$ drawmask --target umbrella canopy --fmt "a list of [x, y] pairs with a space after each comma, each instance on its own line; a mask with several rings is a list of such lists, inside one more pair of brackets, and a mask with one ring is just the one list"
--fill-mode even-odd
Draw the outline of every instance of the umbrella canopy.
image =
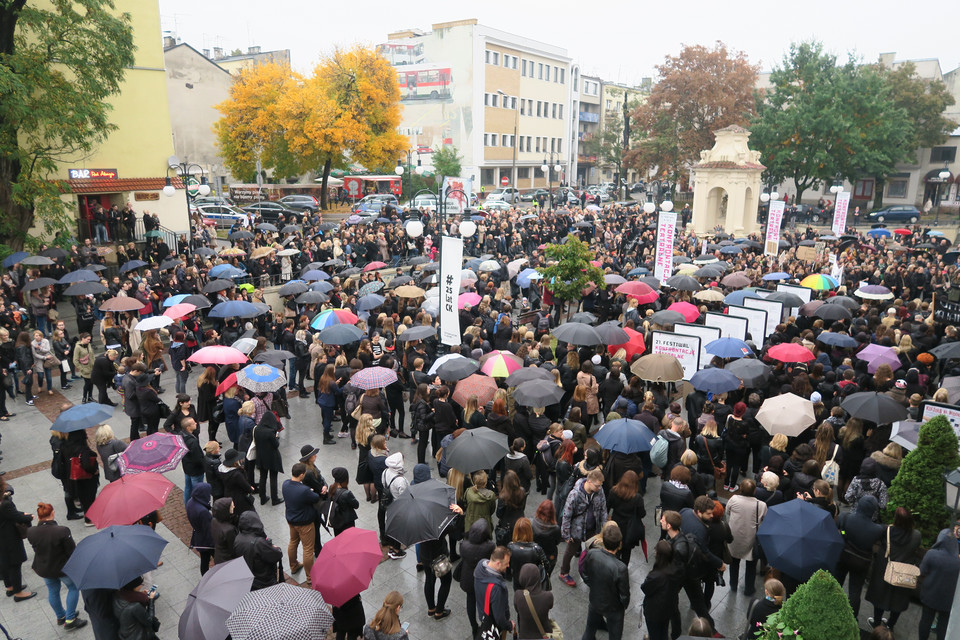
[[370, 294], [375, 293], [385, 287], [385, 283], [381, 281], [373, 281], [367, 283], [361, 287], [358, 291], [358, 296], [362, 297]]
[[825, 301], [825, 304], [832, 305], [840, 305], [852, 311], [860, 308], [860, 303], [852, 298], [845, 296], [834, 296]]
[[930, 353], [939, 359], [949, 359], [960, 358], [960, 342], [951, 342], [947, 343], [941, 344], [931, 349]]
[[648, 317], [648, 320], [653, 324], [664, 326], [673, 325], [683, 322], [686, 322], [686, 318], [679, 312], [671, 310], [663, 310], [655, 313]]
[[[527, 289], [530, 285], [530, 281], [535, 279], [539, 280], [543, 277], [536, 269], [528, 268], [520, 272], [517, 277], [517, 284], [522, 289]], [[475, 276], [473, 280], [477, 280]]]
[[[589, 312], [577, 312], [570, 320], [570, 322], [583, 324], [590, 325], [598, 320], [597, 316]], [[588, 288], [593, 287], [592, 282]]]
[[482, 298], [480, 295], [474, 292], [467, 292], [459, 295], [458, 298], [458, 308], [463, 309], [468, 306], [472, 307], [477, 305], [481, 302]]
[[[538, 367], [524, 367], [513, 373], [504, 380], [508, 387], [516, 387], [528, 381], [537, 380], [553, 383], [554, 379], [551, 371]], [[547, 406], [545, 405], [531, 405], [534, 406]]]
[[563, 388], [556, 385], [551, 374], [549, 381], [545, 379], [530, 379], [519, 383], [514, 393], [514, 399], [519, 405], [530, 407], [544, 407], [559, 403], [563, 395]]
[[321, 330], [319, 334], [319, 340], [325, 344], [338, 345], [345, 345], [360, 341], [365, 337], [365, 333], [357, 327], [351, 324], [339, 324], [329, 326]]
[[814, 315], [815, 311], [825, 304], [825, 302], [821, 300], [812, 300], [800, 306], [799, 313], [802, 316], [810, 316]]
[[746, 298], [761, 298], [755, 291], [744, 289], [739, 289], [741, 290], [734, 291], [724, 297], [724, 302], [728, 305], [735, 305], [742, 306]]
[[119, 269], [119, 273], [123, 274], [129, 271], [135, 270], [149, 265], [147, 262], [140, 260], [130, 260], [123, 264]]
[[397, 338], [398, 341], [404, 341], [421, 340], [431, 338], [435, 338], [437, 335], [437, 329], [438, 328], [426, 325], [418, 325], [410, 328], [401, 333]]
[[142, 309], [145, 305], [135, 298], [131, 297], [114, 297], [105, 301], [99, 308], [102, 311], [111, 311], [115, 312], [136, 311]]
[[780, 570], [798, 581], [803, 582], [819, 569], [833, 570], [844, 547], [844, 543], [831, 514], [813, 504], [800, 499], [794, 499], [769, 508], [757, 532], [757, 538], [769, 565]]
[[226, 290], [235, 286], [235, 284], [228, 280], [210, 280], [202, 289], [202, 293], [214, 293]]
[[85, 512], [86, 517], [93, 522], [99, 530], [112, 525], [131, 525], [148, 514], [163, 507], [174, 484], [159, 473], [143, 473], [120, 477], [117, 481], [108, 483], [101, 491], [93, 503]]
[[257, 340], [252, 338], [240, 338], [230, 346], [247, 355], [257, 346]]
[[198, 584], [190, 593], [179, 620], [178, 635], [181, 640], [223, 640], [230, 634], [224, 623], [245, 595], [249, 594], [253, 581], [253, 575], [243, 558], [237, 558], [215, 565], [202, 576]]
[[188, 451], [181, 436], [163, 432], [158, 432], [131, 442], [118, 459], [118, 465], [122, 475], [130, 475], [149, 472], [161, 473], [175, 470]]
[[383, 388], [397, 381], [397, 374], [391, 369], [378, 366], [366, 368], [352, 375], [349, 382], [358, 388], [366, 390]]
[[369, 311], [378, 308], [385, 302], [385, 298], [377, 294], [367, 294], [359, 299], [356, 305], [357, 311]]
[[311, 269], [301, 272], [301, 279], [308, 282], [327, 279], [330, 276], [327, 273], [316, 269]]
[[759, 360], [748, 358], [741, 358], [725, 366], [725, 370], [731, 372], [743, 381], [745, 387], [752, 388], [766, 386], [772, 377], [772, 368]]
[[787, 292], [775, 292], [768, 295], [765, 300], [768, 300], [783, 303], [784, 307], [791, 308], [800, 307], [804, 304], [804, 300], [795, 294]]
[[917, 448], [919, 436], [919, 431], [923, 423], [911, 420], [902, 420], [893, 423], [890, 440], [898, 444], [908, 451], [911, 451]]
[[208, 298], [203, 295], [196, 294], [192, 295], [189, 295], [181, 301], [181, 302], [195, 305], [197, 309], [203, 309], [211, 307], [212, 304]]
[[576, 322], [571, 322], [559, 326], [553, 329], [551, 333], [557, 340], [575, 345], [591, 345], [604, 344], [603, 340], [595, 328], [587, 324]]
[[608, 352], [615, 355], [620, 349], [624, 349], [628, 360], [637, 354], [643, 354], [646, 349], [644, 334], [628, 327], [622, 330], [629, 336], [628, 342], [608, 346]]
[[305, 281], [294, 280], [286, 283], [278, 289], [277, 294], [282, 297], [293, 295], [297, 295], [305, 292], [310, 288]]
[[379, 261], [374, 261], [369, 263], [363, 267], [362, 271], [366, 272], [384, 268], [387, 267], [386, 263]]
[[631, 363], [630, 370], [642, 380], [654, 382], [675, 382], [683, 379], [684, 375], [682, 366], [677, 358], [671, 355], [659, 353], [646, 355]]
[[215, 391], [215, 395], [219, 396], [227, 390], [237, 384], [237, 376], [236, 372], [232, 372], [218, 385]]
[[448, 445], [445, 453], [448, 466], [467, 474], [478, 470], [491, 469], [509, 453], [504, 434], [486, 427], [478, 427], [464, 432]]
[[48, 277], [41, 277], [29, 281], [20, 288], [24, 292], [33, 291], [58, 284], [58, 281]]
[[271, 587], [251, 592], [243, 597], [231, 615], [226, 619], [225, 624], [232, 640], [313, 640], [326, 637], [327, 632], [333, 624], [333, 618], [321, 594], [316, 591], [285, 583], [280, 583]]
[[79, 282], [72, 285], [65, 290], [64, 294], [69, 296], [88, 295], [96, 295], [105, 293], [110, 289], [98, 282]]
[[816, 290], [830, 290], [838, 287], [839, 285], [835, 279], [830, 276], [823, 274], [813, 274], [800, 281], [800, 286]]
[[229, 264], [219, 264], [209, 270], [209, 275], [214, 278], [227, 278], [242, 277], [247, 274], [245, 272]]
[[820, 333], [817, 337], [817, 341], [827, 345], [842, 348], [849, 348], [856, 347], [858, 344], [854, 338], [848, 335], [826, 331]]
[[604, 449], [624, 453], [649, 452], [656, 437], [650, 429], [641, 421], [628, 419], [617, 419], [606, 423], [594, 436], [598, 444]]
[[859, 288], [854, 294], [855, 295], [863, 299], [872, 300], [888, 300], [894, 298], [894, 294], [886, 287], [879, 285], [866, 285]]
[[853, 417], [878, 424], [890, 424], [896, 421], [908, 419], [907, 409], [891, 397], [874, 391], [865, 391], [851, 394], [841, 403], [841, 407]]
[[736, 272], [725, 276], [720, 282], [721, 285], [728, 288], [738, 288], [750, 286], [752, 284], [752, 280], [747, 276], [740, 272]]
[[726, 299], [723, 293], [716, 289], [708, 289], [694, 293], [694, 298], [704, 302], [722, 302]]
[[595, 328], [602, 341], [601, 344], [614, 345], [618, 345], [623, 344], [629, 341], [631, 336], [615, 321], [608, 321], [596, 327]]
[[408, 284], [405, 284], [398, 286], [394, 289], [394, 293], [399, 297], [404, 298], [419, 298], [424, 296], [426, 292], [420, 287]]
[[705, 350], [708, 354], [724, 358], [742, 358], [752, 356], [753, 352], [747, 343], [741, 340], [734, 338], [727, 337], [718, 339], [706, 344]]
[[383, 558], [377, 532], [353, 527], [345, 530], [324, 545], [319, 554], [311, 572], [313, 588], [320, 592], [326, 602], [331, 606], [339, 607], [369, 587], [376, 569]]
[[442, 380], [452, 382], [458, 381], [466, 378], [474, 374], [480, 370], [480, 364], [474, 360], [458, 354], [449, 354], [438, 359], [430, 369], [429, 374], [434, 375], [438, 375]]
[[28, 257], [20, 258], [19, 263], [26, 265], [37, 266], [47, 266], [55, 264], [55, 262], [49, 258], [44, 256], [32, 256]]
[[417, 543], [438, 539], [445, 529], [454, 521], [456, 514], [450, 510], [450, 505], [456, 504], [456, 494], [454, 488], [435, 478], [413, 485], [387, 508], [385, 530], [386, 535], [409, 547]]
[[67, 273], [56, 282], [59, 284], [67, 284], [83, 282], [99, 282], [100, 276], [95, 272], [90, 270], [82, 269]]
[[172, 305], [163, 312], [163, 315], [174, 320], [179, 319], [196, 311], [196, 305], [190, 303], [180, 302], [182, 303]]
[[141, 331], [157, 330], [166, 326], [173, 324], [174, 320], [166, 315], [160, 315], [158, 316], [152, 316], [141, 320], [134, 326], [134, 330]]
[[844, 320], [848, 320], [852, 319], [852, 315], [851, 311], [841, 304], [824, 304], [816, 309], [814, 312], [814, 316], [831, 321]]
[[112, 526], [80, 540], [62, 570], [80, 589], [118, 589], [144, 573], [156, 569], [159, 559], [167, 541], [146, 525], [130, 525], [126, 526]]
[[287, 383], [285, 374], [277, 368], [265, 363], [253, 363], [240, 370], [237, 374], [237, 384], [241, 387], [245, 388], [255, 393], [268, 392], [275, 392], [284, 386]]
[[868, 373], [874, 374], [881, 365], [886, 364], [890, 366], [895, 372], [901, 365], [898, 354], [893, 347], [887, 347], [875, 344], [870, 344], [855, 355], [859, 359], [867, 361], [868, 365]]
[[328, 309], [315, 316], [311, 322], [311, 327], [315, 329], [323, 329], [331, 325], [344, 323], [354, 325], [359, 321], [358, 317], [350, 311], [345, 309]]
[[218, 318], [232, 318], [236, 317], [243, 318], [252, 318], [260, 315], [260, 310], [252, 303], [241, 300], [230, 300], [232, 301], [222, 302], [212, 307], [208, 314], [209, 317]]
[[497, 389], [497, 385], [494, 379], [477, 373], [475, 373], [457, 382], [452, 399], [462, 407], [465, 407], [470, 397], [476, 395], [478, 399], [478, 406], [485, 406], [488, 402], [492, 402]]
[[773, 281], [788, 280], [792, 278], [792, 276], [785, 272], [772, 272], [774, 273], [765, 274], [762, 278], [762, 280], [767, 281]]
[[3, 260], [2, 265], [5, 268], [9, 268], [20, 262], [25, 258], [29, 257], [29, 252], [20, 251], [12, 254], [8, 256]]
[[679, 313], [685, 318], [686, 322], [691, 323], [695, 322], [700, 316], [699, 309], [694, 305], [685, 301], [680, 301], [670, 305], [667, 310]]
[[756, 418], [772, 436], [781, 432], [789, 437], [796, 437], [815, 422], [813, 403], [809, 400], [792, 393], [786, 393], [766, 399], [757, 413]]
[[76, 405], [60, 413], [51, 427], [51, 430], [66, 433], [78, 431], [104, 423], [113, 416], [114, 410], [113, 406], [94, 403]]
[[741, 384], [741, 380], [734, 374], [724, 369], [714, 368], [707, 368], [698, 371], [691, 377], [690, 382], [695, 389], [709, 393], [716, 394], [726, 393], [740, 388]]
[[889, 237], [893, 234], [887, 229], [883, 228], [873, 228], [866, 232], [866, 235], [869, 235], [877, 237]]
[[801, 362], [806, 362], [816, 359], [812, 352], [801, 344], [795, 343], [783, 343], [769, 348], [766, 354], [772, 358], [786, 363]]
[[502, 350], [496, 350], [487, 354], [480, 360], [481, 368], [481, 372], [491, 377], [500, 377], [505, 378], [515, 371], [523, 367], [523, 361], [511, 352]]
[[648, 285], [642, 282], [636, 281], [630, 281], [616, 287], [615, 291], [635, 298], [641, 304], [646, 304], [654, 302], [659, 298], [659, 294]]
[[626, 282], [625, 278], [617, 274], [608, 274], [604, 276], [604, 284], [609, 285], [618, 285], [622, 284]]
[[201, 364], [217, 364], [221, 365], [234, 364], [242, 364], [246, 363], [248, 359], [247, 355], [231, 347], [218, 345], [214, 346], [203, 347], [189, 357], [188, 361]]

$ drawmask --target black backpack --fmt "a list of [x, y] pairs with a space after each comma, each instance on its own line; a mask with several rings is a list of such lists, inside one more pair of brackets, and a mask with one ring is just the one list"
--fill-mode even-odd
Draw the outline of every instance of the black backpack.
[[[682, 571], [683, 576], [685, 580], [700, 579], [704, 573], [704, 569], [707, 565], [707, 559], [696, 538], [693, 534], [681, 532], [679, 535], [682, 539], [675, 544], [675, 561]], [[681, 547], [686, 547], [686, 552], [681, 551]]]

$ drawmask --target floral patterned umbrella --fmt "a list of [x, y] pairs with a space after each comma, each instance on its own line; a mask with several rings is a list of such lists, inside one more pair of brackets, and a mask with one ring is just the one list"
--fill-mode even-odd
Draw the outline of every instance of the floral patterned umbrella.
[[131, 442], [118, 459], [119, 468], [122, 475], [150, 472], [162, 473], [176, 469], [188, 450], [180, 436], [167, 433], [155, 433], [146, 437]]

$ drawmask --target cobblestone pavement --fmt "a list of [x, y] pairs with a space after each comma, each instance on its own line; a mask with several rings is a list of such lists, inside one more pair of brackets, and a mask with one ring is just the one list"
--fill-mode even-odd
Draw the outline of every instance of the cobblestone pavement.
[[[21, 395], [16, 402], [7, 401], [9, 410], [18, 414], [8, 422], [0, 424], [6, 479], [15, 490], [14, 500], [19, 510], [33, 512], [38, 501], [50, 502], [57, 511], [59, 523], [70, 527], [78, 541], [95, 531], [78, 521], [66, 521], [61, 488], [49, 472], [49, 426], [62, 407], [81, 400], [81, 384], [74, 384], [72, 390], [41, 395], [34, 408], [26, 406]], [[188, 595], [200, 578], [198, 556], [188, 548], [190, 532], [182, 500], [183, 474], [179, 469], [165, 475], [177, 485], [162, 512], [163, 520], [156, 531], [170, 542], [163, 554], [163, 566], [154, 571], [151, 578], [162, 594], [155, 607], [162, 626], [158, 635], [165, 640], [177, 638], [177, 623]], [[405, 597], [402, 619], [410, 622], [409, 635], [414, 640], [433, 638], [465, 639], [470, 637], [463, 592], [454, 583], [446, 606], [452, 610], [451, 616], [439, 622], [427, 617], [422, 575], [417, 574], [415, 554], [411, 551], [403, 560], [383, 560], [370, 587], [362, 596], [367, 619], [371, 618], [390, 590], [400, 591]], [[339, 465], [349, 469], [352, 483], [357, 464], [357, 451], [351, 450], [349, 439], [337, 439], [336, 446], [322, 446], [320, 411], [311, 398], [290, 397], [291, 416], [280, 438], [285, 472], [298, 460], [300, 446], [309, 443], [321, 447], [317, 464], [329, 481], [331, 469]], [[31, 571], [32, 550], [27, 543], [28, 562], [24, 566], [24, 579], [29, 588], [38, 592], [38, 597], [16, 604], [10, 599], [0, 599], [0, 621], [13, 637], [28, 640], [45, 640], [69, 636], [81, 640], [93, 638], [91, 627], [69, 633], [57, 626], [42, 581]], [[588, 591], [573, 568], [572, 573], [578, 583], [575, 589], [562, 585], [553, 573], [554, 607], [551, 614], [570, 639], [582, 635]], [[727, 637], [736, 637], [742, 630], [750, 600], [741, 592], [732, 594], [727, 587], [718, 587], [712, 601], [712, 612], [719, 630]], [[639, 587], [650, 568], [639, 549], [634, 553], [630, 566], [632, 596], [625, 623], [625, 638], [642, 638], [645, 631], [637, 630], [642, 596]], [[257, 506], [269, 537], [284, 550], [284, 568], [289, 569], [285, 550], [289, 538], [283, 506]], [[652, 520], [658, 500], [659, 480], [650, 481], [646, 502], [647, 541], [651, 554], [659, 533]], [[408, 479], [416, 459], [415, 445], [406, 440], [390, 439], [390, 450], [404, 452]], [[357, 526], [377, 530], [376, 506], [362, 501]], [[913, 637], [919, 610], [914, 606], [902, 617], [898, 627], [904, 637]], [[129, 421], [118, 407], [110, 423], [119, 437], [128, 432]], [[162, 397], [171, 405], [174, 397], [172, 376], [165, 374], [162, 380], [166, 390]], [[680, 596], [684, 626], [694, 618], [685, 596]], [[537, 493], [528, 498], [527, 515], [531, 517], [542, 497]], [[872, 607], [866, 602], [861, 608], [861, 625], [864, 629]], [[292, 583], [306, 580], [303, 570], [291, 577]], [[196, 371], [188, 383], [188, 390], [195, 389]], [[226, 432], [221, 428], [219, 438], [224, 441]], [[353, 487], [359, 498], [363, 489]], [[197, 432], [206, 435], [205, 425]]]

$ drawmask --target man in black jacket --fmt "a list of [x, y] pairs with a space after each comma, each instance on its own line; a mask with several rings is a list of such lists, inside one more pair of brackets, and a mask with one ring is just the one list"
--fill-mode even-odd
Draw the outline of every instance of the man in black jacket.
[[626, 565], [614, 555], [620, 550], [622, 535], [618, 527], [611, 525], [604, 528], [602, 535], [603, 549], [595, 548], [588, 550], [584, 559], [581, 577], [590, 588], [589, 603], [583, 640], [595, 640], [597, 630], [605, 623], [610, 640], [618, 640], [622, 637], [625, 609], [629, 605], [630, 597], [629, 577]]
[[189, 417], [183, 419], [180, 424], [182, 430], [174, 433], [181, 436], [187, 449], [187, 453], [182, 460], [182, 466], [185, 478], [184, 496], [186, 504], [192, 494], [193, 486], [204, 481], [205, 468], [204, 463], [204, 453], [195, 434], [197, 427], [196, 421]]
[[[674, 552], [674, 563], [683, 588], [690, 601], [690, 606], [699, 617], [707, 618], [713, 627], [713, 620], [707, 607], [701, 582], [707, 557], [715, 558], [693, 533], [681, 532], [682, 521], [681, 514], [675, 511], [666, 511], [661, 515], [660, 526], [666, 533]], [[679, 610], [674, 612], [671, 621], [674, 635], [681, 635]], [[722, 573], [727, 566], [721, 561], [717, 570]]]
[[493, 627], [502, 634], [513, 629], [514, 625], [510, 617], [510, 610], [507, 584], [504, 576], [510, 564], [511, 554], [508, 548], [503, 546], [498, 546], [493, 551], [489, 560], [482, 560], [477, 564], [473, 575], [477, 609], [481, 628], [483, 628], [488, 617], [492, 617]]

